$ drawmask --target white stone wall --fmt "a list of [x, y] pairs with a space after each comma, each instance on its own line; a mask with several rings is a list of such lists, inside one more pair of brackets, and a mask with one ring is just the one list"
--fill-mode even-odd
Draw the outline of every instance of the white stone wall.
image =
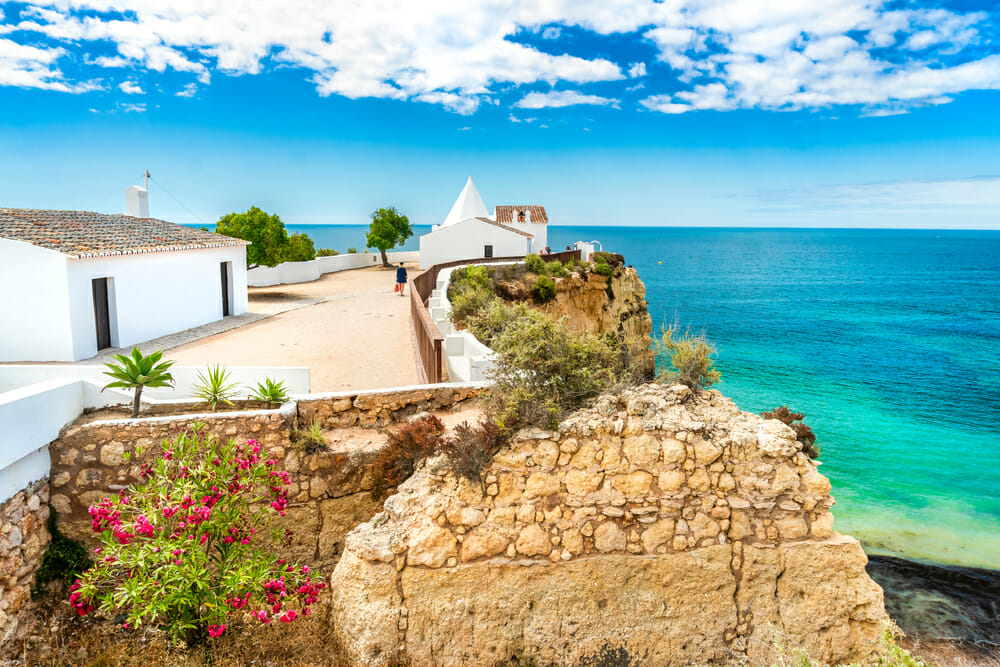
[[[532, 239], [494, 225], [473, 219], [440, 228], [420, 237], [420, 267], [426, 268], [439, 263], [464, 259], [479, 259], [484, 257], [484, 246], [493, 245], [493, 257], [523, 256], [532, 251]], [[536, 240], [534, 247], [537, 251], [538, 245]]]
[[[108, 369], [102, 364], [33, 364], [27, 365], [7, 364], [0, 366], [0, 399], [2, 393], [37, 383], [58, 379], [86, 379], [102, 386], [111, 380], [103, 373]], [[244, 399], [251, 388], [266, 378], [283, 382], [289, 393], [308, 393], [310, 388], [310, 372], [308, 367], [226, 367], [230, 374], [231, 381], [238, 385], [237, 396]], [[143, 391], [143, 398], [168, 400], [192, 398], [198, 373], [204, 371], [205, 367], [174, 365], [170, 370], [175, 382], [173, 387], [148, 388]], [[169, 351], [165, 355], [166, 360], [170, 358]]]
[[[355, 253], [324, 257], [318, 257], [312, 261], [282, 263], [272, 267], [257, 267], [247, 272], [249, 287], [261, 287], [308, 282], [319, 279], [323, 275], [330, 273], [373, 266], [381, 264], [381, 255], [378, 251], [370, 253]], [[419, 252], [414, 251], [387, 252], [387, 257], [392, 263], [407, 262], [419, 261]]]
[[0, 238], [0, 333], [0, 362], [36, 360], [73, 360], [73, 344], [70, 332], [69, 309], [66, 270], [66, 257], [60, 253], [37, 247], [27, 243]]
[[222, 262], [232, 262], [231, 316], [247, 312], [245, 248], [241, 246], [67, 260], [67, 273], [73, 346], [73, 361], [97, 355], [92, 288], [91, 279], [110, 277], [109, 292], [112, 314], [112, 346], [127, 347], [147, 340], [218, 320], [223, 317], [220, 266]]

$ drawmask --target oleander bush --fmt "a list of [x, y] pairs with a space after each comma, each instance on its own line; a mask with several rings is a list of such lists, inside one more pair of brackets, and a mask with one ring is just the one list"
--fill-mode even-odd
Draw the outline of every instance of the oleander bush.
[[657, 377], [658, 381], [666, 383], [681, 383], [694, 390], [706, 388], [719, 381], [721, 376], [714, 366], [715, 347], [709, 343], [703, 334], [694, 334], [687, 330], [681, 333], [675, 325], [662, 329], [660, 339], [654, 339], [654, 348], [658, 360], [665, 361], [670, 365], [662, 364]]
[[768, 419], [776, 419], [789, 426], [795, 431], [797, 440], [803, 444], [803, 452], [813, 459], [818, 459], [820, 454], [819, 448], [816, 444], [816, 436], [810, 427], [803, 422], [805, 414], [792, 411], [788, 406], [784, 405], [774, 409], [760, 413], [761, 417]]
[[273, 516], [284, 515], [287, 504], [288, 473], [278, 468], [276, 459], [268, 459], [255, 439], [240, 445], [231, 439], [222, 441], [206, 433], [204, 424], [193, 424], [190, 428], [162, 444], [162, 450], [151, 465], [141, 465], [141, 482], [90, 507], [93, 530], [100, 535], [101, 547], [95, 550], [95, 563], [70, 589], [70, 604], [82, 616], [98, 608], [106, 617], [122, 616], [126, 628], [151, 624], [161, 626], [175, 642], [197, 643], [208, 637], [219, 637], [234, 618], [249, 616], [261, 623], [288, 623], [308, 613], [324, 585], [307, 566], [297, 566], [277, 557], [281, 536], [270, 527]]
[[321, 248], [316, 251], [316, 256], [319, 257], [336, 256], [340, 254], [340, 252], [334, 249], [330, 248]]
[[436, 417], [428, 415], [407, 424], [391, 429], [388, 433], [388, 444], [381, 449], [373, 461], [366, 467], [368, 475], [373, 485], [373, 495], [377, 498], [384, 498], [390, 489], [394, 488], [411, 476], [417, 463], [438, 450], [445, 429], [443, 423]]

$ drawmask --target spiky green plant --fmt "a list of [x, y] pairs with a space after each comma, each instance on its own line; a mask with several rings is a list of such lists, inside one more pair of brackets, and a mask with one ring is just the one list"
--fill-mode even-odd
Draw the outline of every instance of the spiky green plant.
[[115, 379], [101, 389], [118, 388], [134, 390], [132, 417], [137, 417], [139, 413], [141, 394], [145, 387], [155, 388], [173, 386], [174, 380], [168, 369], [175, 362], [171, 361], [160, 362], [162, 351], [157, 351], [148, 356], [143, 355], [138, 347], [134, 347], [130, 356], [119, 354], [112, 355], [118, 363], [109, 362], [105, 364], [110, 370], [103, 373]]
[[288, 392], [284, 385], [283, 381], [274, 382], [271, 378], [265, 378], [264, 382], [258, 383], [251, 393], [250, 398], [265, 402], [268, 410], [273, 403], [283, 403], [288, 397]]
[[206, 367], [206, 372], [199, 371], [197, 375], [197, 383], [193, 389], [193, 394], [211, 407], [214, 412], [220, 403], [230, 406], [234, 405], [232, 400], [236, 395], [237, 382], [230, 382], [230, 372], [218, 363], [218, 365]]

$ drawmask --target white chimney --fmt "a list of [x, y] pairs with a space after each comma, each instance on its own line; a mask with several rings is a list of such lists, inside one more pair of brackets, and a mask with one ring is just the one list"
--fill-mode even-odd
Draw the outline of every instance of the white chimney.
[[530, 224], [531, 220], [531, 210], [529, 209], [525, 209], [525, 222]]
[[149, 218], [149, 212], [148, 189], [134, 185], [128, 188], [126, 192], [126, 198], [127, 202], [126, 211], [126, 215], [134, 217], [145, 218]]

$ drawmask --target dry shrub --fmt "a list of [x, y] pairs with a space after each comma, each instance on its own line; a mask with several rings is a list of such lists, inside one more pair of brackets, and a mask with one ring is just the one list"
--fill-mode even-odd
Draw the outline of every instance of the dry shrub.
[[456, 472], [473, 482], [479, 482], [482, 470], [491, 462], [493, 457], [505, 441], [505, 435], [498, 425], [489, 419], [484, 418], [474, 427], [466, 421], [456, 427], [452, 436], [444, 440], [440, 445], [440, 451], [447, 456]]
[[302, 429], [292, 428], [289, 434], [289, 440], [292, 447], [301, 451], [307, 454], [314, 454], [327, 449], [329, 444], [324, 435], [321, 421], [315, 418], [310, 424], [308, 429]]
[[660, 339], [654, 340], [654, 348], [658, 357], [666, 356], [671, 367], [660, 372], [657, 379], [662, 382], [681, 383], [693, 390], [706, 388], [719, 381], [721, 376], [714, 366], [715, 347], [709, 343], [703, 334], [692, 334], [689, 330], [681, 334], [676, 324], [662, 330]]
[[766, 419], [776, 419], [791, 427], [796, 434], [796, 439], [803, 444], [803, 452], [813, 459], [819, 458], [819, 448], [815, 445], [816, 437], [811, 428], [802, 421], [805, 417], [804, 413], [794, 412], [788, 407], [784, 405], [774, 409], [760, 413], [760, 416]]
[[393, 429], [388, 432], [389, 442], [366, 468], [373, 484], [373, 495], [383, 499], [390, 489], [397, 486], [411, 476], [417, 462], [434, 453], [441, 444], [441, 436], [446, 428], [436, 416], [427, 415], [405, 425]]

